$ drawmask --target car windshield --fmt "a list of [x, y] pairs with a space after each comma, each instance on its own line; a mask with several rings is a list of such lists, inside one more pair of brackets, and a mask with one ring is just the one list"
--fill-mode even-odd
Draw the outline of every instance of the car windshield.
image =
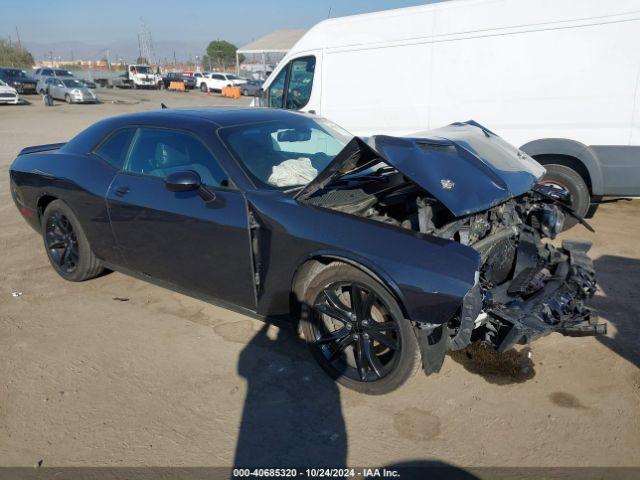
[[85, 86], [79, 81], [75, 79], [70, 79], [68, 80], [64, 80], [63, 82], [66, 87], [71, 88], [81, 88]]
[[138, 66], [136, 67], [135, 67], [138, 73], [145, 74], [151, 73], [149, 67], [145, 66]]
[[0, 80], [0, 86], [7, 86], [7, 84], [2, 80]]
[[21, 70], [17, 69], [7, 69], [6, 71], [5, 69], [6, 75], [6, 76], [10, 77], [14, 77], [25, 78], [26, 76], [25, 72]]
[[305, 185], [310, 182], [325, 168], [354, 136], [327, 120], [296, 115], [288, 119], [224, 128], [220, 130], [222, 140], [258, 186], [274, 189], [285, 189]]
[[232, 80], [238, 79], [238, 77], [234, 75], [230, 74], [226, 74], [226, 78]]
[[72, 77], [73, 75], [70, 71], [66, 70], [57, 69], [53, 72], [55, 72], [55, 76], [64, 77]]

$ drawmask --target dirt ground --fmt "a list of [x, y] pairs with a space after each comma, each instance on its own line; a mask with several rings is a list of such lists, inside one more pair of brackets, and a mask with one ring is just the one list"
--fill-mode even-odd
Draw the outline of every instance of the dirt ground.
[[555, 333], [500, 359], [478, 347], [447, 358], [441, 374], [429, 377], [419, 374], [395, 393], [379, 397], [363, 396], [337, 386], [325, 376], [293, 333], [114, 272], [82, 284], [64, 282], [49, 266], [40, 237], [20, 218], [8, 191], [7, 168], [21, 147], [67, 140], [98, 119], [125, 112], [158, 108], [161, 101], [170, 106], [249, 103], [192, 93], [97, 90], [104, 104], [43, 106], [38, 97], [31, 97], [32, 105], [0, 107], [0, 466], [110, 466], [228, 466], [248, 460], [257, 465], [323, 465], [384, 466], [410, 460], [434, 460], [463, 467], [482, 466], [640, 466], [640, 302], [640, 201], [604, 204], [593, 219], [596, 235], [578, 226], [564, 236], [590, 240], [601, 287], [592, 303], [610, 327], [607, 337], [568, 338]]

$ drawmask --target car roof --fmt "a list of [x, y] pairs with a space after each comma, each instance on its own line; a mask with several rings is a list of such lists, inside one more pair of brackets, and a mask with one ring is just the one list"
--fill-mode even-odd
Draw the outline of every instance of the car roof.
[[116, 117], [119, 124], [132, 123], [142, 123], [153, 120], [154, 122], [161, 121], [171, 122], [186, 117], [195, 120], [200, 120], [214, 123], [219, 127], [224, 127], [243, 124], [265, 122], [290, 118], [292, 116], [301, 115], [306, 116], [306, 114], [279, 109], [244, 107], [187, 107], [185, 108], [169, 108], [160, 110], [127, 114]]

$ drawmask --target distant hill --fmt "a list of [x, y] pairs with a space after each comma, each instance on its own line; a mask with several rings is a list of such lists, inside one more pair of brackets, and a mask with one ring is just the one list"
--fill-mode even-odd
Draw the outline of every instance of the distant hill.
[[[128, 40], [120, 40], [107, 45], [90, 44], [76, 41], [56, 42], [49, 44], [34, 42], [22, 42], [32, 54], [36, 61], [49, 58], [51, 51], [54, 58], [59, 57], [63, 60], [71, 60], [72, 54], [74, 59], [93, 60], [99, 60], [107, 56], [107, 50], [112, 61], [116, 61], [119, 57], [128, 62], [133, 61], [138, 57], [138, 41], [136, 36]], [[154, 41], [155, 53], [158, 61], [164, 62], [165, 58], [169, 62], [173, 62], [174, 52], [178, 61], [195, 60], [196, 55], [201, 57], [205, 52], [208, 42], [197, 42], [161, 40]], [[236, 44], [242, 45], [243, 41]]]

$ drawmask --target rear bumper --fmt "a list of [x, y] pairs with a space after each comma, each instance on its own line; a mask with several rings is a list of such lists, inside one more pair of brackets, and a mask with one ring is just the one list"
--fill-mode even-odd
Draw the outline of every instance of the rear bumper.
[[[606, 324], [599, 324], [597, 316], [593, 310], [586, 306], [586, 301], [593, 296], [596, 290], [595, 272], [592, 261], [587, 255], [591, 243], [564, 241], [560, 249], [548, 245], [539, 247], [547, 257], [544, 264], [522, 269], [509, 284], [506, 291], [497, 292], [499, 296], [513, 299], [503, 303], [492, 302], [489, 294], [490, 307], [483, 310], [495, 321], [494, 344], [498, 351], [505, 351], [517, 344], [526, 344], [554, 331], [568, 335], [594, 335], [606, 333]], [[543, 268], [547, 277], [543, 281], [539, 273]], [[531, 294], [531, 286], [535, 281], [538, 289]], [[483, 303], [487, 304], [486, 297]]]

